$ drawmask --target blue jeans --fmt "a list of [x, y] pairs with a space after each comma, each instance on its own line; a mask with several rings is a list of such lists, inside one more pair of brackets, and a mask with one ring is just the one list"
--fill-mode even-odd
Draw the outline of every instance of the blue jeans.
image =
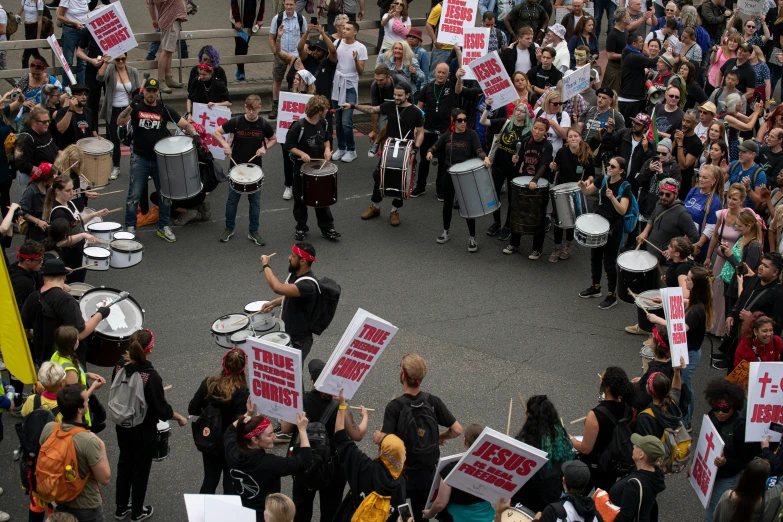
[[[234, 230], [236, 225], [235, 221], [237, 212], [238, 204], [241, 198], [242, 194], [235, 191], [229, 187], [225, 216], [226, 220], [226, 228]], [[247, 195], [249, 203], [249, 233], [257, 232], [259, 227], [260, 205], [261, 197], [260, 199], [261, 191]]]
[[[128, 196], [126, 203], [125, 227], [136, 226], [137, 216], [137, 210], [140, 199], [148, 183], [148, 178], [152, 177], [154, 185], [160, 195], [160, 179], [156, 159], [149, 160], [137, 155], [133, 152], [130, 159], [130, 175]], [[159, 199], [159, 211], [158, 230], [169, 225], [171, 206], [171, 200], [161, 196]]]
[[768, 66], [770, 70], [771, 88], [771, 92], [772, 98], [775, 98], [775, 90], [778, 83], [783, 75], [783, 67], [769, 63], [768, 62]]
[[[77, 83], [85, 84], [85, 72], [86, 62], [78, 58], [75, 68], [73, 64], [75, 53], [78, 46], [80, 32], [69, 25], [63, 25], [61, 41], [61, 45], [64, 57], [67, 63], [72, 67], [72, 71], [76, 79]], [[66, 73], [63, 75], [62, 85], [65, 87], [71, 85]]]
[[610, 0], [595, 0], [594, 8], [596, 23], [596, 28], [595, 35], [601, 35], [601, 24], [604, 11], [607, 13], [607, 25], [610, 29], [614, 27], [614, 13], [617, 5]]
[[[160, 46], [160, 41], [155, 41], [150, 44], [150, 48], [146, 60], [151, 61], [155, 60], [156, 54], [158, 53]], [[180, 49], [181, 59], [188, 59], [188, 48], [186, 40], [180, 40]], [[155, 32], [160, 32], [160, 30], [156, 30]]]
[[691, 391], [689, 407], [682, 420], [682, 423], [687, 427], [690, 423], [692, 419], [695, 406], [695, 392], [692, 385], [692, 376], [699, 364], [702, 354], [702, 350], [688, 351], [689, 362], [681, 376], [683, 384]]
[[[335, 126], [338, 144], [338, 148], [341, 150], [355, 151], [356, 147], [353, 132], [353, 110], [340, 110], [337, 101], [332, 101], [335, 111], [336, 122]], [[357, 103], [357, 93], [355, 89], [347, 89], [346, 94], [346, 103]]]
[[452, 51], [451, 50], [439, 49], [433, 48], [431, 54], [430, 71], [430, 75], [433, 75], [435, 70], [436, 66], [441, 63], [446, 63]]
[[727, 491], [735, 487], [739, 474], [730, 477], [718, 478], [716, 479], [708, 507], [705, 511], [703, 522], [712, 522], [714, 511], [722, 495]]

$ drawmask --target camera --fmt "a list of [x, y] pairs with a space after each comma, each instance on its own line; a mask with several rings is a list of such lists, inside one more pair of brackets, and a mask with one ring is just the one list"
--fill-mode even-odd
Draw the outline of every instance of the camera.
[[21, 207], [16, 209], [14, 213], [13, 220], [15, 222], [22, 218], [24, 218], [23, 217], [25, 213]]
[[12, 100], [16, 100], [21, 94], [21, 92], [19, 91], [15, 91], [11, 93], [10, 99]]

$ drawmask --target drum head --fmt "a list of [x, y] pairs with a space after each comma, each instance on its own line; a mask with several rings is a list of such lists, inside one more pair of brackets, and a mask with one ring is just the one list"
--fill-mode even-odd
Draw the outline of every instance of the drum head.
[[179, 155], [194, 149], [193, 141], [192, 138], [185, 136], [171, 136], [160, 140], [155, 145], [154, 150], [157, 154], [164, 155]]
[[230, 336], [231, 342], [235, 344], [242, 344], [246, 342], [247, 338], [253, 336], [254, 332], [251, 330], [242, 330], [235, 333]]
[[94, 288], [94, 286], [84, 283], [77, 282], [69, 283], [70, 290], [69, 294], [75, 297], [81, 297], [85, 293], [90, 290]]
[[[512, 184], [521, 187], [527, 187], [532, 180], [533, 180], [533, 176], [519, 176], [512, 179]], [[544, 178], [540, 178], [537, 183], [538, 188], [544, 188], [549, 186], [549, 182]]]
[[449, 168], [449, 173], [458, 173], [471, 172], [485, 167], [482, 159], [476, 158], [472, 158], [468, 160], [454, 165]]
[[143, 250], [143, 244], [135, 240], [115, 239], [110, 243], [110, 247], [114, 250], [121, 251], [119, 252], [133, 253], [138, 252]]
[[286, 346], [290, 345], [291, 341], [291, 336], [283, 332], [274, 332], [261, 336], [260, 338], [265, 341], [280, 344]]
[[119, 232], [114, 233], [113, 238], [115, 240], [135, 240], [135, 234], [131, 232], [121, 231], [117, 231]]
[[84, 255], [89, 258], [98, 259], [108, 259], [111, 255], [110, 251], [104, 248], [98, 247], [86, 247], [83, 251]]
[[639, 293], [634, 300], [636, 304], [639, 308], [643, 308], [649, 311], [662, 309], [662, 303], [656, 303], [652, 301], [655, 298], [661, 298], [661, 293], [659, 289], [653, 289], [655, 290], [650, 290]]
[[213, 323], [211, 328], [213, 333], [220, 334], [232, 334], [244, 329], [248, 326], [249, 320], [247, 316], [243, 314], [229, 314], [221, 317]]
[[633, 250], [621, 254], [617, 259], [617, 263], [620, 268], [632, 272], [646, 272], [655, 268], [657, 264], [657, 260], [655, 256], [649, 252], [638, 250], [640, 251]]
[[564, 183], [558, 185], [551, 190], [554, 192], [563, 192], [568, 193], [578, 191], [580, 191], [578, 184], [574, 182], [569, 183]]
[[170, 429], [170, 423], [166, 421], [161, 421], [159, 420], [157, 424], [157, 431], [162, 432], [162, 431], [166, 431]]
[[[99, 323], [95, 331], [112, 338], [123, 338], [128, 337], [133, 333], [142, 328], [144, 311], [131, 296], [112, 306], [110, 316]], [[109, 288], [95, 288], [84, 293], [79, 303], [82, 314], [85, 321], [92, 317], [100, 307], [118, 298], [121, 291]]]
[[337, 165], [329, 161], [326, 162], [318, 160], [314, 160], [302, 165], [301, 170], [302, 173], [313, 176], [317, 176], [332, 175], [337, 173], [338, 169]]
[[249, 314], [253, 313], [260, 312], [261, 308], [269, 301], [257, 301], [249, 303], [245, 307], [245, 312]]
[[608, 232], [610, 227], [608, 220], [601, 216], [596, 214], [585, 214], [578, 217], [575, 224], [577, 229], [585, 233], [593, 235], [602, 234]]
[[104, 139], [91, 137], [89, 138], [84, 138], [77, 141], [77, 144], [84, 153], [95, 155], [104, 155], [113, 152], [114, 146], [111, 141]]
[[91, 223], [86, 227], [88, 231], [93, 232], [104, 232], [102, 233], [118, 231], [122, 228], [120, 224], [115, 222], [94, 222], [96, 223]]
[[239, 168], [235, 167], [230, 170], [229, 173], [230, 178], [236, 182], [241, 183], [251, 183], [256, 182], [264, 178], [263, 170], [255, 164], [244, 163], [239, 165]]

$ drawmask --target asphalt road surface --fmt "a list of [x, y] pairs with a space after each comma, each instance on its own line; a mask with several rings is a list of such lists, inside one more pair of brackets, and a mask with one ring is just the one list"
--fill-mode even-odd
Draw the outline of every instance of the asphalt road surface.
[[[316, 275], [332, 277], [342, 285], [342, 298], [333, 324], [315, 343], [311, 356], [326, 360], [359, 306], [400, 327], [396, 336], [351, 403], [378, 409], [371, 417], [369, 433], [381, 427], [384, 404], [399, 393], [398, 364], [404, 353], [418, 352], [430, 363], [423, 389], [441, 396], [463, 425], [477, 422], [505, 432], [510, 398], [514, 398], [511, 431], [515, 435], [525, 418], [517, 395], [547, 394], [554, 402], [571, 433], [582, 434], [583, 424], [570, 425], [568, 421], [584, 416], [598, 402], [598, 373], [611, 364], [624, 367], [630, 376], [641, 375], [640, 338], [623, 333], [623, 327], [636, 321], [636, 307], [622, 303], [607, 312], [597, 309], [598, 299], [581, 299], [576, 295], [590, 283], [589, 251], [577, 246], [571, 259], [553, 264], [546, 261], [553, 244], [550, 234], [539, 262], [526, 259], [533, 239], [524, 236], [521, 255], [503, 255], [503, 243], [484, 234], [492, 219], [488, 216], [477, 221], [479, 252], [467, 253], [468, 229], [455, 211], [451, 241], [441, 246], [434, 241], [442, 231], [441, 210], [431, 183], [425, 196], [405, 202], [398, 229], [388, 224], [391, 201], [383, 201], [381, 216], [366, 223], [358, 218], [368, 205], [376, 159], [367, 158], [368, 139], [358, 138], [359, 158], [351, 164], [340, 164], [337, 204], [332, 207], [340, 242], [321, 239], [311, 211], [311, 241], [317, 250]], [[294, 230], [291, 201], [284, 201], [281, 149], [277, 145], [264, 161], [265, 184], [262, 190], [261, 230], [267, 244], [262, 248], [247, 240], [247, 200], [240, 203], [235, 236], [227, 243], [220, 243], [227, 187], [223, 184], [207, 198], [213, 208], [211, 221], [173, 228], [178, 240], [173, 245], [156, 236], [154, 226], [138, 229], [138, 238], [145, 246], [143, 263], [128, 269], [88, 273], [87, 283], [129, 291], [146, 311], [144, 325], [156, 333], [156, 349], [151, 359], [166, 383], [174, 386], [166, 395], [176, 411], [185, 415], [188, 403], [203, 377], [218, 373], [223, 350], [211, 339], [210, 326], [220, 315], [242, 312], [246, 303], [274, 298], [260, 272], [259, 255], [277, 252], [271, 263], [277, 276], [284, 276]], [[170, 459], [153, 464], [146, 503], [154, 505], [157, 520], [186, 521], [182, 493], [198, 493], [202, 476], [201, 458], [193, 444], [189, 427], [173, 427]], [[16, 440], [12, 416], [4, 413], [5, 440], [0, 446], [0, 485], [5, 491], [0, 506], [17, 521], [26, 520], [26, 501], [19, 488], [17, 469], [11, 459]], [[663, 521], [700, 520], [703, 510], [684, 475], [667, 477], [667, 491], [659, 497]], [[708, 368], [706, 356], [694, 376], [697, 396], [708, 378], [721, 376]], [[113, 470], [119, 456], [112, 428], [102, 433]], [[121, 177], [110, 184], [110, 190], [128, 189], [128, 156], [124, 156]], [[114, 482], [103, 490], [107, 518], [114, 514]], [[124, 206], [124, 193], [96, 200], [108, 209]], [[693, 436], [697, 435], [706, 404], [698, 397]], [[443, 449], [447, 455], [461, 451], [461, 441], [453, 440]], [[375, 451], [369, 436], [360, 445], [368, 454]], [[109, 387], [102, 388], [97, 394], [105, 404]], [[109, 369], [92, 369], [109, 378]], [[290, 493], [290, 479], [285, 479], [284, 492]]]

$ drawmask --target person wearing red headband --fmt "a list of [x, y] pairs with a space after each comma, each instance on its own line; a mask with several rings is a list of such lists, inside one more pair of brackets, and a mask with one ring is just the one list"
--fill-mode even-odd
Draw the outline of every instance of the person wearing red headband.
[[233, 494], [241, 496], [242, 506], [256, 510], [256, 522], [264, 522], [264, 507], [267, 494], [281, 492], [281, 477], [290, 476], [309, 469], [312, 464], [312, 454], [307, 432], [308, 419], [303, 412], [297, 413], [297, 425], [300, 442], [298, 450], [293, 456], [285, 457], [277, 456], [268, 451], [274, 448], [275, 435], [270, 420], [256, 413], [254, 404], [248, 398], [247, 403], [247, 414], [241, 417], [230, 425], [224, 435], [224, 441], [227, 465], [232, 478]]
[[651, 404], [643, 410], [637, 413], [636, 425], [633, 431], [641, 435], [652, 435], [659, 439], [663, 436], [667, 428], [674, 430], [678, 430], [685, 415], [679, 406], [682, 386], [681, 372], [685, 367], [684, 358], [680, 356], [680, 365], [674, 368], [674, 378], [670, 379], [666, 373], [660, 372], [654, 372], [649, 375], [646, 386], [647, 393], [651, 399]]
[[208, 64], [201, 63], [196, 66], [198, 71], [198, 78], [188, 85], [188, 97], [186, 101], [186, 105], [187, 111], [185, 115], [188, 122], [192, 123], [196, 122], [192, 117], [193, 103], [199, 103], [206, 104], [210, 108], [217, 106], [223, 106], [230, 107], [231, 105], [228, 88], [222, 81], [214, 77], [214, 67]]
[[291, 336], [292, 346], [302, 352], [301, 360], [303, 365], [313, 345], [313, 335], [310, 329], [310, 321], [319, 297], [319, 286], [311, 269], [312, 264], [316, 261], [315, 248], [308, 242], [298, 242], [292, 248], [292, 252], [288, 258], [289, 264], [288, 268], [289, 274], [284, 284], [280, 282], [269, 264], [271, 257], [266, 255], [261, 255], [262, 270], [271, 289], [277, 294], [281, 296], [266, 303], [262, 309], [263, 314], [269, 312], [278, 306], [282, 306], [281, 318], [284, 324], [284, 331]]
[[[637, 243], [643, 243], [646, 239], [657, 249], [647, 244], [647, 249], [657, 257], [659, 263], [664, 264], [668, 262], [663, 253], [667, 248], [672, 238], [685, 236], [695, 242], [699, 237], [698, 231], [691, 217], [681, 201], [677, 199], [680, 185], [679, 181], [666, 177], [658, 183], [658, 201], [643, 231], [637, 238]], [[665, 148], [659, 144], [659, 149]], [[659, 154], [663, 153], [659, 150]]]
[[[405, 445], [407, 455], [404, 472], [406, 481], [407, 495], [410, 499], [415, 520], [420, 522], [428, 498], [429, 486], [433, 481], [440, 456], [439, 446], [462, 435], [463, 430], [461, 425], [439, 397], [421, 390], [421, 383], [427, 373], [427, 362], [416, 353], [408, 353], [402, 359], [399, 366], [399, 379], [403, 389], [402, 395], [389, 402], [386, 407], [382, 429], [373, 433], [373, 442], [380, 445], [387, 434], [394, 434], [401, 438]], [[405, 415], [411, 407], [424, 406], [427, 412], [427, 426], [434, 427], [425, 431], [425, 435], [414, 439], [409, 436], [412, 427], [415, 434], [416, 427], [404, 423]], [[437, 433], [437, 425], [449, 428], [441, 433]], [[419, 430], [425, 429], [417, 423]]]
[[141, 329], [132, 334], [128, 351], [116, 364], [112, 373], [112, 384], [122, 368], [127, 379], [138, 373], [142, 377], [144, 398], [147, 408], [143, 421], [132, 427], [116, 426], [117, 440], [120, 453], [117, 466], [117, 475], [115, 496], [116, 504], [115, 518], [121, 521], [130, 514], [132, 522], [151, 517], [154, 511], [153, 507], [144, 503], [152, 461], [154, 456], [158, 422], [175, 419], [180, 427], [187, 426], [187, 419], [175, 412], [166, 399], [161, 377], [148, 358], [154, 352], [155, 340], [153, 333], [147, 329]]

